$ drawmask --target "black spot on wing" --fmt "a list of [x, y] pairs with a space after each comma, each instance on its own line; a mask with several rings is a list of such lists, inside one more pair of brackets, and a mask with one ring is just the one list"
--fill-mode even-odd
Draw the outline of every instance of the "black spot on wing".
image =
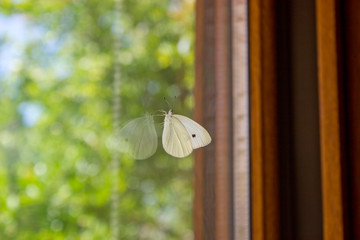
[[192, 134], [192, 137], [195, 138], [196, 136], [196, 134]]

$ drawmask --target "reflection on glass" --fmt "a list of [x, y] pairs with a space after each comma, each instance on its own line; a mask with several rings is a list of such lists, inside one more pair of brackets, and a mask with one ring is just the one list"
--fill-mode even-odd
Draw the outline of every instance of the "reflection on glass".
[[153, 117], [149, 114], [147, 114], [143, 117], [137, 118], [132, 120], [128, 123], [121, 129], [119, 133], [118, 150], [121, 152], [129, 153], [133, 158], [139, 160], [148, 158], [152, 156], [156, 151], [158, 143], [158, 140]]

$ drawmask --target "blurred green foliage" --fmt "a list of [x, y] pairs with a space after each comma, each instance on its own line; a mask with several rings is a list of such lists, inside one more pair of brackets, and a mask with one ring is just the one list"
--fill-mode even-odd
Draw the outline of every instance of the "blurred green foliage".
[[[113, 133], [112, 125], [113, 73], [114, 53], [113, 45], [114, 1], [110, 0], [55, 0], [51, 1], [39, 0], [0, 1], [0, 239], [36, 240], [41, 239], [110, 239], [110, 212], [112, 179], [111, 174], [109, 140]], [[168, 109], [163, 97], [173, 103], [175, 112], [190, 116], [193, 103], [192, 89], [193, 85], [193, 0], [123, 0], [121, 15], [121, 101], [122, 105], [121, 118], [122, 122], [159, 109]], [[120, 194], [120, 239], [192, 239], [192, 158], [176, 159], [166, 154], [160, 144], [157, 153], [148, 160], [136, 161], [124, 155], [121, 159], [119, 190]], [[162, 118], [156, 118], [157, 122], [161, 122]]]

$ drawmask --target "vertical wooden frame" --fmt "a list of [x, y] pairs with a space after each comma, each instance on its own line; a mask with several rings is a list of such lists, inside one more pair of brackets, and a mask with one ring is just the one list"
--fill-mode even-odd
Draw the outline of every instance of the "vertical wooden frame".
[[280, 220], [279, 213], [279, 195], [277, 131], [276, 72], [276, 56], [275, 15], [275, 0], [256, 0], [249, 1], [250, 41], [250, 112], [251, 118], [250, 123], [251, 137], [251, 161], [252, 213], [252, 239], [256, 240], [271, 239], [279, 239], [280, 235], [279, 224]]
[[[256, 0], [252, 1], [232, 0], [227, 1], [215, 0], [197, 0], [196, 80], [195, 96], [196, 102], [195, 118], [209, 129], [214, 139], [214, 145], [196, 152], [195, 169], [195, 193], [194, 226], [196, 239], [242, 239], [250, 237], [239, 230], [246, 228], [239, 216], [247, 210], [239, 199], [244, 199], [239, 190], [246, 178], [241, 179], [241, 165], [245, 169], [246, 160], [249, 156], [247, 137], [244, 132], [250, 126], [240, 120], [248, 116], [246, 96], [250, 95], [251, 212], [251, 229], [252, 239], [280, 239], [279, 161], [278, 116], [278, 79], [279, 64], [288, 64], [279, 60], [278, 54], [284, 53], [277, 49], [278, 44], [276, 22], [279, 18], [278, 0]], [[320, 138], [321, 158], [323, 234], [325, 240], [356, 238], [360, 238], [360, 209], [357, 204], [360, 200], [360, 162], [360, 128], [357, 126], [360, 120], [360, 83], [359, 79], [360, 57], [360, 35], [358, 28], [360, 21], [360, 3], [355, 0], [349, 0], [344, 3], [337, 0], [316, 0], [316, 20]], [[248, 46], [245, 37], [249, 36], [249, 57], [250, 93], [246, 89], [247, 65], [245, 57]], [[243, 19], [246, 14], [247, 2], [249, 11], [249, 32], [245, 28], [247, 21]]]
[[216, 139], [215, 146], [215, 166], [216, 170], [215, 199], [216, 204], [215, 209], [215, 239], [232, 239], [232, 218], [231, 211], [232, 207], [231, 196], [231, 188], [232, 174], [230, 170], [232, 162], [232, 112], [231, 83], [230, 38], [231, 34], [230, 11], [230, 1], [219, 0], [215, 0], [214, 10], [215, 24], [214, 23], [215, 31], [215, 64], [214, 68], [215, 78], [216, 97], [215, 106], [215, 135]]
[[215, 140], [214, 136], [215, 130], [214, 122], [215, 120], [214, 115], [215, 93], [213, 67], [214, 69], [214, 61], [213, 14], [213, 1], [209, 0], [198, 0], [196, 3], [196, 26], [195, 59], [195, 87], [194, 91], [195, 99], [195, 107], [194, 116], [195, 120], [204, 126], [209, 132], [213, 139], [213, 143], [205, 148], [201, 148], [195, 151], [194, 172], [195, 170], [194, 192], [194, 231], [195, 239], [214, 239], [215, 231], [215, 160], [214, 156], [215, 152]]
[[[253, 239], [279, 239], [279, 196], [277, 147], [276, 71], [275, 0], [270, 1], [260, 0], [250, 2], [250, 31], [248, 33], [246, 12], [248, 5], [242, 1], [197, 0], [196, 43], [196, 54], [195, 119], [206, 126], [210, 131], [214, 139], [213, 147], [197, 150], [195, 164], [195, 185], [194, 218], [195, 239], [241, 239], [245, 236], [249, 237], [249, 232], [237, 232], [240, 223], [238, 219], [239, 207], [238, 196], [238, 181], [233, 184], [233, 200], [231, 189], [232, 173], [229, 168], [234, 164], [234, 180], [237, 181], [236, 175], [241, 163], [245, 164], [244, 173], [249, 173], [249, 167], [245, 170], [249, 152], [245, 154], [248, 147], [246, 132], [249, 126], [243, 118], [247, 118], [247, 80], [247, 73], [248, 69], [247, 60], [247, 37], [250, 33], [250, 76], [251, 134], [252, 176], [251, 180], [252, 190], [252, 233]], [[236, 125], [239, 119], [242, 125]], [[232, 208], [236, 215], [232, 216]], [[250, 227], [247, 223], [243, 228]], [[232, 135], [232, 127], [235, 131]]]
[[230, 41], [230, 18], [229, 16], [230, 6], [230, 1], [214, 0], [199, 0], [196, 4], [196, 67], [195, 102], [195, 118], [198, 122], [203, 124], [209, 131], [213, 139], [212, 144], [203, 149], [196, 150], [195, 157], [195, 188], [194, 211], [194, 227], [195, 239], [232, 239], [231, 192], [231, 174], [230, 170], [232, 149], [231, 140], [231, 116]]
[[318, 64], [319, 99], [320, 121], [321, 168], [322, 179], [323, 217], [323, 228], [324, 240], [335, 240], [347, 239], [346, 235], [345, 214], [345, 195], [343, 182], [344, 180], [344, 157], [342, 137], [342, 111], [341, 107], [342, 101], [341, 88], [340, 84], [341, 78], [341, 46], [339, 40], [339, 9], [336, 0], [317, 0], [316, 4], [317, 32]]

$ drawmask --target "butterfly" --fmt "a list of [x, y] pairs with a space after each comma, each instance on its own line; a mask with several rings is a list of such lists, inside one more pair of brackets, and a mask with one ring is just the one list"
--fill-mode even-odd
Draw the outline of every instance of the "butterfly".
[[162, 144], [165, 151], [169, 154], [173, 156], [178, 158], [182, 158], [187, 156], [191, 154], [193, 150], [198, 148], [203, 147], [211, 143], [212, 139], [206, 129], [191, 119], [187, 117], [182, 115], [174, 114], [171, 109], [168, 113], [164, 112], [165, 114], [164, 124], [164, 128], [162, 136]]
[[[169, 112], [163, 111], [164, 121], [164, 127], [162, 135], [162, 144], [165, 151], [172, 156], [179, 158], [185, 157], [191, 154], [193, 150], [210, 144], [212, 140], [209, 133], [202, 126], [186, 116], [175, 114], [174, 115], [172, 109]], [[137, 118], [129, 122], [121, 129], [119, 134], [120, 138], [120, 145], [119, 150], [122, 152], [127, 152], [135, 159], [146, 159], [153, 155], [156, 151], [158, 143], [153, 116], [147, 114], [143, 117]]]

